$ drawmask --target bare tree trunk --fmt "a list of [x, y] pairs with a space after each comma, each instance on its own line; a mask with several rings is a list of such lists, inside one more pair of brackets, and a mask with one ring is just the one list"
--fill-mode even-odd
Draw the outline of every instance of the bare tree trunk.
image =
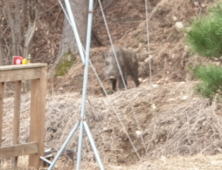
[[0, 66], [4, 65], [3, 64], [3, 55], [2, 46], [1, 37], [0, 40]]
[[15, 1], [15, 6], [14, 19], [14, 23], [13, 28], [10, 29], [14, 29], [15, 43], [17, 44], [14, 44], [15, 48], [15, 54], [18, 55], [22, 55], [21, 43], [22, 41], [21, 28], [23, 27], [22, 22], [22, 20], [21, 15], [22, 15], [21, 11], [22, 7], [22, 3], [24, 3], [24, 0], [19, 0], [21, 1]]
[[14, 20], [12, 16], [10, 4], [10, 1], [6, 1], [6, 7], [7, 17], [9, 24], [9, 26], [11, 30], [12, 45], [12, 55], [16, 55], [17, 51], [16, 50], [16, 40], [14, 26]]
[[[32, 1], [32, 3], [31, 1], [28, 7], [29, 13], [29, 22], [24, 43], [23, 55], [26, 59], [27, 58], [30, 52], [31, 47], [35, 30], [37, 19], [37, 3], [36, 1]], [[26, 92], [31, 90], [31, 82], [32, 81], [28, 80], [24, 83], [24, 91]]]
[[37, 4], [34, 0], [30, 6], [29, 4], [29, 19], [28, 30], [27, 30], [25, 39], [24, 44], [23, 56], [26, 57], [28, 57], [28, 55], [30, 52], [30, 48], [32, 44], [33, 37], [35, 32], [35, 30], [37, 19]]
[[[88, 15], [88, 0], [70, 0], [70, 3], [74, 17], [80, 38], [84, 48], [85, 48], [86, 40], [87, 21]], [[65, 18], [63, 28], [62, 38], [60, 43], [59, 52], [56, 60], [52, 68], [52, 72], [51, 76], [53, 76], [55, 67], [58, 63], [62, 56], [69, 51], [70, 49], [73, 54], [78, 54], [78, 50], [74, 36], [72, 29], [67, 19], [68, 18]]]
[[[1, 67], [4, 63], [3, 62], [3, 55], [2, 42], [2, 37], [0, 37], [0, 65]], [[2, 10], [0, 10], [0, 18], [2, 18], [3, 17]], [[2, 29], [0, 29], [0, 35], [2, 35]], [[2, 8], [2, 3], [0, 3], [0, 8]]]

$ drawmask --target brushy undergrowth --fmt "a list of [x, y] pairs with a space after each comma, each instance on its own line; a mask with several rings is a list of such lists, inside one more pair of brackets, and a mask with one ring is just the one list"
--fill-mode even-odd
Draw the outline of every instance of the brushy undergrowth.
[[70, 51], [72, 50], [68, 50], [68, 52], [64, 54], [62, 58], [61, 58], [59, 62], [56, 66], [55, 71], [56, 69], [55, 77], [62, 76], [66, 74], [71, 67], [76, 61], [76, 56]]

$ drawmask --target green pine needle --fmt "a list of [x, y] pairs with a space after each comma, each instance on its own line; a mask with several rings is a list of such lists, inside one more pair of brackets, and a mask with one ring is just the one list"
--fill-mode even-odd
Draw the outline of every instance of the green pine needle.
[[192, 70], [195, 77], [201, 80], [201, 84], [200, 82], [195, 88], [195, 91], [199, 94], [203, 96], [211, 99], [217, 94], [221, 95], [222, 93], [222, 67], [213, 65], [201, 66], [198, 65]]
[[191, 30], [186, 32], [187, 34], [186, 38], [186, 42], [190, 47], [193, 51], [201, 55], [202, 56], [210, 58], [215, 57], [221, 57], [222, 55], [222, 2], [220, 2], [220, 3], [213, 7], [209, 9], [208, 14], [209, 15], [201, 17], [199, 20], [194, 20], [191, 25]]

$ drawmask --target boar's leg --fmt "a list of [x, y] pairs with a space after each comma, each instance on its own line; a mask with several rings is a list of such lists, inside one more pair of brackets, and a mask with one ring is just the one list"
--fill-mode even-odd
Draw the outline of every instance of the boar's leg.
[[137, 88], [139, 86], [140, 84], [140, 83], [138, 79], [138, 73], [136, 72], [132, 72], [131, 77], [133, 80]]
[[134, 79], [136, 80], [134, 81], [137, 88], [140, 84], [140, 83], [138, 79]]
[[[119, 80], [119, 89], [124, 89], [125, 88], [124, 85], [123, 81], [121, 76], [120, 75], [118, 82]], [[125, 83], [127, 87], [127, 82], [125, 76], [123, 76], [123, 78], [125, 82]]]
[[117, 80], [115, 79], [110, 79], [110, 80], [112, 84], [112, 90], [115, 91], [116, 91], [116, 86]]
[[136, 86], [137, 88], [140, 84], [140, 83], [137, 77], [134, 77], [133, 79]]

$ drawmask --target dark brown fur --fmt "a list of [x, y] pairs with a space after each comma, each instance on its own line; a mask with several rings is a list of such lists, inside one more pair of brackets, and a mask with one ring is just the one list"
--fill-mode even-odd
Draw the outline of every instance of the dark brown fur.
[[[122, 72], [125, 83], [127, 86], [127, 82], [126, 78], [128, 74], [132, 79], [137, 87], [138, 85], [139, 87], [138, 72], [138, 61], [136, 55], [133, 51], [127, 50], [125, 50], [119, 47], [114, 47], [117, 59], [118, 59]], [[105, 54], [104, 55], [106, 65], [104, 69], [104, 72], [105, 76], [109, 78], [112, 83], [112, 89], [115, 90], [116, 90], [116, 85], [118, 80], [119, 89], [125, 88], [118, 68], [115, 58], [112, 48], [110, 48], [108, 52]]]

